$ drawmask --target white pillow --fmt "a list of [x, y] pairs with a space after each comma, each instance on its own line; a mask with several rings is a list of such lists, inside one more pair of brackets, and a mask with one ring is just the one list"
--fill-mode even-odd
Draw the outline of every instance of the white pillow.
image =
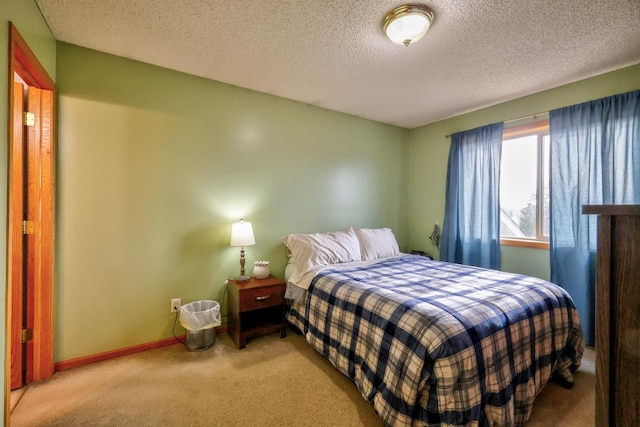
[[295, 261], [292, 260], [294, 259], [289, 258], [289, 262], [287, 264], [285, 268], [284, 277], [285, 281], [289, 282], [291, 277], [293, 277], [297, 276], [297, 267]]
[[388, 228], [379, 228], [377, 229], [354, 229], [355, 233], [359, 241], [361, 255], [363, 261], [375, 260], [381, 258], [399, 255], [400, 253], [398, 244], [392, 230]]
[[290, 234], [282, 237], [282, 240], [291, 253], [291, 257], [296, 265], [297, 275], [303, 275], [315, 268], [327, 265], [361, 260], [360, 245], [354, 231], [351, 227], [350, 230], [324, 233], [306, 234]]

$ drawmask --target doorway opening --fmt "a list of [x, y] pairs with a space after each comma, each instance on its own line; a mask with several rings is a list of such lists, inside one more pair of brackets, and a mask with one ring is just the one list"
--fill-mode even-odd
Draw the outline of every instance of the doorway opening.
[[53, 319], [55, 176], [55, 84], [13, 24], [9, 23], [10, 30], [9, 71], [8, 175], [7, 212], [7, 281], [5, 312], [6, 365], [5, 392], [5, 426], [9, 423], [11, 390], [19, 388], [31, 382], [49, 378], [53, 373]]

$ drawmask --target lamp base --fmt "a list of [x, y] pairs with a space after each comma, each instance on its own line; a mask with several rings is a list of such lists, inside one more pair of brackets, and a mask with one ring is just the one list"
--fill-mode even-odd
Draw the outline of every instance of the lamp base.
[[242, 275], [237, 277], [236, 278], [235, 276], [234, 281], [239, 282], [244, 282], [249, 281], [250, 277], [251, 276]]

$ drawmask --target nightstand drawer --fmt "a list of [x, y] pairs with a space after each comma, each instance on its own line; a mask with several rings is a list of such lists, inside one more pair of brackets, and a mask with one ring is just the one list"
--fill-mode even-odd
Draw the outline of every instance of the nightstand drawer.
[[284, 301], [284, 286], [274, 286], [272, 287], [268, 287], [252, 289], [247, 289], [241, 292], [240, 297], [240, 311], [242, 312], [260, 309], [275, 306], [282, 305]]

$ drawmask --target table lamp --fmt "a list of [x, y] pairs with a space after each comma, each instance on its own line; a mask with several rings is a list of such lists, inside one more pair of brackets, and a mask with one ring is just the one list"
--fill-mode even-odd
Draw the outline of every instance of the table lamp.
[[237, 281], [245, 281], [249, 280], [249, 277], [245, 275], [245, 264], [244, 247], [253, 245], [255, 244], [255, 240], [252, 227], [251, 222], [245, 222], [242, 218], [240, 221], [232, 224], [230, 245], [236, 247], [241, 247], [240, 254], [240, 265], [241, 267], [240, 276], [235, 279]]

